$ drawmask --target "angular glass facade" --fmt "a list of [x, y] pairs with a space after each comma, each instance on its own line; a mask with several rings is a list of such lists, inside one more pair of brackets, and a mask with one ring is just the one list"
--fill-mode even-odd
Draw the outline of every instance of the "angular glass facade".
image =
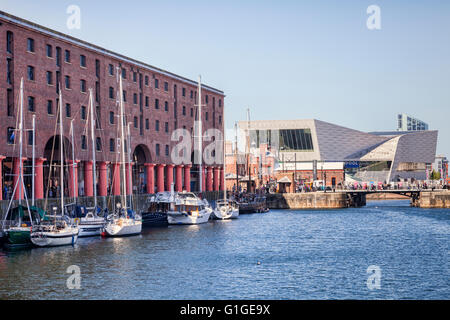
[[311, 129], [279, 129], [275, 130], [250, 130], [250, 143], [252, 147], [259, 148], [260, 144], [267, 144], [269, 148], [278, 150], [283, 151], [312, 151], [314, 150], [311, 133]]

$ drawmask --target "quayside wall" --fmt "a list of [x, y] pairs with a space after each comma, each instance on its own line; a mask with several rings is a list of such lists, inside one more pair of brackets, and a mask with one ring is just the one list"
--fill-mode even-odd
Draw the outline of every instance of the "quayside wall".
[[450, 208], [450, 190], [444, 190], [442, 191], [422, 191], [417, 199], [413, 199], [411, 205], [415, 207], [426, 208]]

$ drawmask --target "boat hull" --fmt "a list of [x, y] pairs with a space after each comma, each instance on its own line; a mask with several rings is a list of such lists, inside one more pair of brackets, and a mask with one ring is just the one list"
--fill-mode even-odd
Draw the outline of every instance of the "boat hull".
[[168, 223], [171, 225], [187, 225], [200, 224], [208, 222], [209, 219], [212, 212], [204, 210], [204, 211], [199, 212], [198, 214], [192, 213], [193, 214], [175, 213], [169, 213], [168, 216]]
[[237, 219], [239, 216], [239, 209], [235, 209], [227, 210], [226, 213], [224, 213], [217, 209], [215, 209], [212, 214], [213, 219], [218, 220]]
[[32, 243], [30, 237], [31, 232], [31, 228], [27, 227], [21, 227], [17, 228], [12, 228], [5, 232], [5, 241], [4, 245], [6, 249], [23, 248], [27, 248], [32, 246]]
[[31, 238], [31, 242], [35, 245], [39, 247], [64, 246], [62, 245], [73, 245], [77, 242], [79, 230], [76, 228], [68, 231], [58, 232], [40, 232], [32, 233]]
[[146, 213], [142, 213], [142, 223], [143, 227], [163, 227], [168, 225], [168, 218], [166, 213], [158, 212], [144, 212]]
[[[114, 221], [106, 224], [105, 228], [106, 235], [111, 237], [128, 236], [140, 234], [142, 230], [142, 223], [141, 221], [137, 221], [130, 219], [123, 219], [121, 223], [119, 222], [121, 221]], [[127, 220], [132, 220], [130, 221]]]

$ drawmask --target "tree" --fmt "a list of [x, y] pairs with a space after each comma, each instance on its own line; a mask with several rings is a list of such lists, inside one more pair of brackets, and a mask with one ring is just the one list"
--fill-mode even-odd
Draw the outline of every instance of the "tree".
[[440, 180], [441, 176], [441, 174], [433, 169], [433, 170], [431, 174], [431, 180]]

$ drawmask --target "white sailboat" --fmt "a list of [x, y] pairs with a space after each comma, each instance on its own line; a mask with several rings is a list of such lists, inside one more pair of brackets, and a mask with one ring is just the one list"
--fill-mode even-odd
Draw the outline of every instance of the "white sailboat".
[[[105, 223], [105, 218], [98, 215], [99, 209], [97, 202], [96, 173], [96, 157], [94, 125], [93, 96], [92, 89], [89, 89], [89, 104], [91, 140], [93, 167], [93, 181], [94, 203], [94, 207], [88, 208], [74, 204], [69, 206], [71, 210], [71, 217], [73, 222], [78, 222], [79, 232], [79, 237], [99, 236], [103, 230]], [[73, 119], [71, 123], [72, 155], [73, 160], [72, 167], [73, 176], [75, 177], [75, 171], [74, 140]], [[74, 181], [73, 189], [75, 190], [75, 179]]]
[[[226, 183], [225, 176], [226, 165], [225, 160], [225, 112], [223, 117], [224, 121], [223, 132], [223, 150], [222, 154], [223, 158], [223, 168], [224, 172], [223, 177], [223, 199], [216, 201], [216, 206], [213, 212], [212, 217], [217, 220], [234, 219], [238, 218], [239, 214], [239, 208], [236, 202], [231, 200], [227, 199]], [[224, 113], [225, 111], [225, 106], [224, 108]]]
[[[121, 202], [116, 203], [116, 209], [113, 214], [112, 214], [107, 217], [106, 224], [104, 228], [106, 235], [111, 236], [122, 236], [135, 235], [141, 233], [142, 229], [142, 218], [132, 210], [132, 206], [128, 207], [127, 202], [126, 192], [125, 147], [124, 116], [123, 94], [122, 83], [122, 76], [119, 72], [119, 95], [120, 115], [119, 126], [121, 138], [120, 137], [121, 171]], [[128, 144], [130, 143], [128, 139]]]
[[79, 230], [78, 226], [73, 224], [68, 216], [65, 215], [64, 196], [64, 156], [63, 143], [64, 139], [63, 132], [62, 107], [62, 95], [60, 90], [59, 95], [59, 119], [60, 135], [59, 139], [60, 159], [60, 200], [61, 204], [60, 208], [61, 212], [59, 216], [57, 213], [57, 207], [53, 207], [54, 215], [48, 216], [49, 220], [43, 220], [32, 230], [30, 238], [32, 243], [37, 246], [42, 247], [66, 245], [75, 244], [78, 238]]
[[[32, 131], [33, 137], [33, 145], [32, 165], [33, 169], [32, 180], [32, 202], [30, 207], [24, 181], [24, 172], [23, 162], [19, 160], [19, 174], [16, 180], [11, 198], [3, 220], [1, 226], [2, 233], [4, 233], [6, 242], [5, 247], [9, 249], [27, 247], [32, 245], [30, 236], [33, 225], [39, 223], [44, 217], [44, 212], [34, 206], [34, 167], [35, 135], [35, 115], [33, 115], [32, 121], [33, 127]], [[19, 143], [19, 159], [22, 159], [23, 151], [24, 118], [23, 111], [23, 77], [20, 84], [18, 123]], [[12, 208], [14, 197], [18, 192], [18, 206]], [[24, 197], [26, 204], [22, 205], [22, 197]]]

